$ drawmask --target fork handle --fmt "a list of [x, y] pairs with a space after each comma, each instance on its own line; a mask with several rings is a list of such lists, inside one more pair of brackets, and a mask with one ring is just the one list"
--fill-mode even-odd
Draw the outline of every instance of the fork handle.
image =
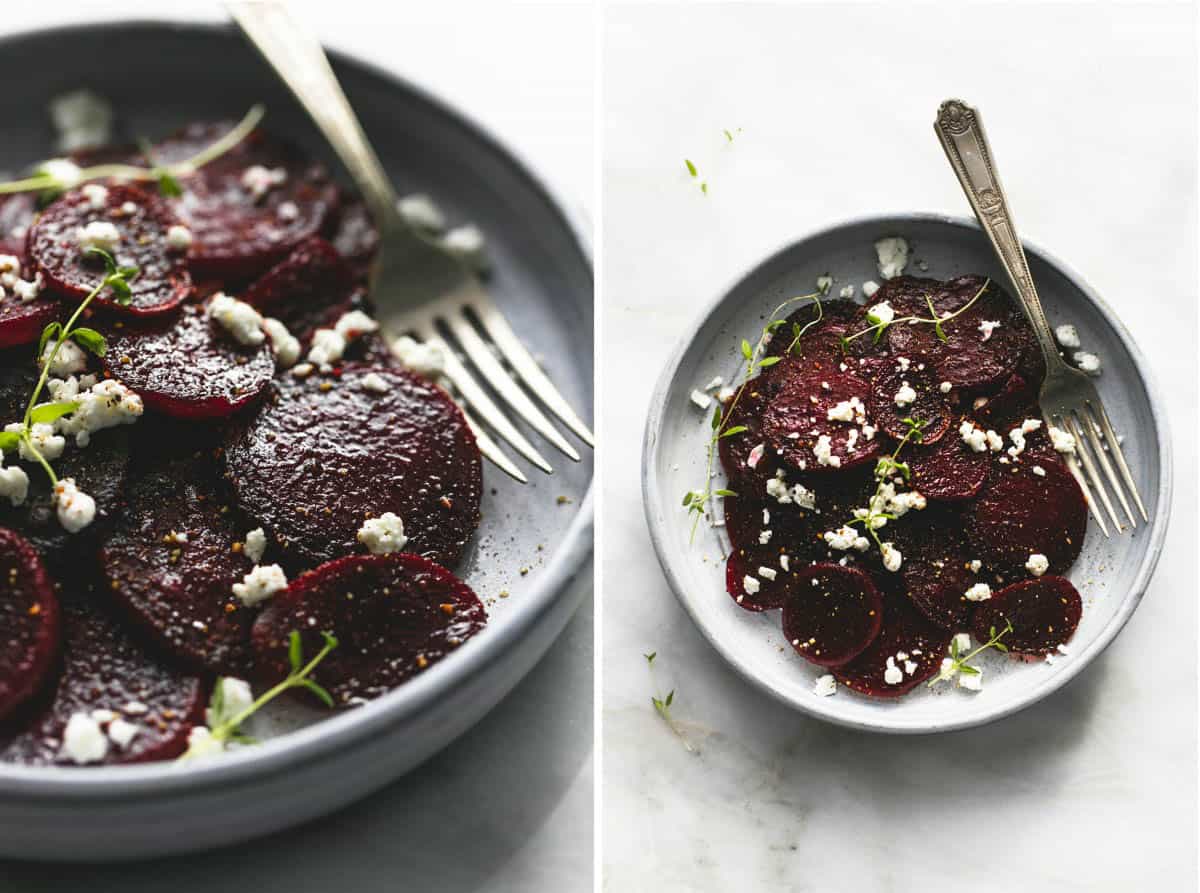
[[1062, 362], [1055, 341], [1030, 274], [1024, 252], [995, 167], [979, 113], [961, 100], [951, 99], [941, 103], [934, 125], [935, 131], [981, 226], [991, 242], [1002, 266], [1010, 279], [1045, 356], [1047, 364], [1052, 367]]
[[232, 0], [225, 5], [237, 24], [294, 95], [334, 150], [359, 189], [377, 225], [398, 234], [406, 231], [396, 207], [397, 198], [391, 183], [338, 82], [319, 41], [279, 3]]

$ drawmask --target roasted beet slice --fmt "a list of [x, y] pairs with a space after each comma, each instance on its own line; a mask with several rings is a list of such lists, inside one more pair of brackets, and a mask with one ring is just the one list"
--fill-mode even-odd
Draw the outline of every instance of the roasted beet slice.
[[258, 611], [244, 606], [231, 590], [255, 565], [238, 547], [254, 524], [245, 521], [223, 496], [218, 470], [209, 453], [159, 459], [137, 468], [128, 489], [128, 504], [101, 553], [104, 575], [114, 596], [130, 614], [165, 649], [193, 668], [244, 676], [253, 663], [248, 632]]
[[0, 196], [0, 254], [14, 255], [23, 260], [26, 256], [26, 247], [28, 231], [36, 217], [37, 209], [36, 194], [26, 192]]
[[960, 501], [974, 498], [984, 486], [992, 460], [989, 452], [976, 452], [963, 442], [955, 424], [952, 431], [932, 446], [918, 445], [906, 446], [901, 460], [908, 464], [911, 474], [910, 485], [928, 499], [944, 501]]
[[[457, 560], [478, 523], [482, 483], [480, 454], [463, 414], [443, 390], [408, 371], [347, 364], [334, 376], [280, 377], [263, 409], [232, 433], [226, 453], [226, 467], [243, 509], [263, 523], [292, 561], [309, 566], [364, 550], [355, 537], [365, 519], [391, 511], [403, 520], [409, 550], [450, 566]], [[381, 393], [364, 388], [364, 379], [373, 372], [387, 388]]]
[[147, 407], [171, 416], [189, 419], [208, 419], [229, 416], [257, 399], [272, 379], [276, 367], [270, 346], [265, 342], [257, 346], [243, 346], [217, 322], [209, 318], [203, 307], [188, 305], [170, 317], [141, 324], [124, 326], [111, 332], [104, 361], [106, 370], [140, 395]]
[[355, 276], [331, 244], [318, 237], [312, 237], [299, 244], [285, 259], [265, 273], [244, 292], [242, 299], [256, 307], [263, 315], [276, 318], [283, 322], [295, 337], [305, 341], [319, 325], [323, 325], [332, 308], [344, 305], [355, 288]]
[[107, 289], [95, 298], [95, 305], [109, 307], [123, 315], [144, 316], [165, 313], [180, 304], [193, 291], [185, 253], [168, 247], [167, 232], [176, 220], [165, 204], [158, 197], [131, 186], [109, 185], [103, 206], [96, 209], [81, 189], [66, 193], [44, 210], [30, 230], [28, 243], [30, 258], [52, 289], [72, 299], [82, 299], [101, 283], [107, 271], [100, 258], [85, 254], [77, 231], [91, 223], [113, 224], [121, 239], [110, 252], [121, 266], [137, 266], [138, 274], [130, 283], [132, 297], [129, 306], [118, 305], [113, 294]]
[[[768, 402], [762, 417], [762, 431], [768, 445], [793, 467], [814, 472], [850, 469], [871, 461], [879, 452], [878, 440], [867, 438], [856, 418], [864, 418], [871, 386], [856, 376], [833, 369], [815, 370], [788, 378]], [[830, 411], [854, 399], [864, 408], [853, 413], [850, 421], [832, 420], [828, 417]], [[827, 455], [823, 463], [819, 454]]]
[[936, 673], [953, 634], [931, 623], [903, 599], [889, 598], [885, 601], [883, 624], [875, 640], [853, 660], [832, 670], [838, 681], [855, 691], [872, 697], [895, 698], [907, 693]]
[[863, 308], [851, 301], [837, 299], [808, 304], [800, 308], [787, 317], [784, 324], [774, 331], [766, 351], [768, 356], [790, 357], [804, 362], [804, 368], [839, 368], [843, 363], [853, 367], [861, 357], [881, 352], [868, 334], [849, 341], [843, 350], [842, 339], [870, 327], [864, 320]]
[[[949, 428], [953, 416], [949, 404], [930, 375], [916, 368], [917, 364], [910, 362], [907, 368], [891, 363], [878, 370], [872, 378], [868, 408], [872, 420], [885, 433], [898, 440], [904, 437], [909, 427], [903, 420], [908, 418], [925, 423], [921, 429], [921, 443], [928, 445], [938, 442]], [[898, 397], [904, 402], [896, 403]]]
[[[64, 599], [63, 667], [56, 688], [39, 708], [20, 711], [0, 734], [0, 760], [33, 765], [78, 765], [63, 752], [64, 730], [74, 714], [92, 715], [92, 711], [112, 711], [120, 719], [137, 727], [134, 736], [124, 746], [108, 735], [105, 755], [88, 765], [144, 762], [170, 759], [184, 752], [191, 727], [203, 721], [208, 686], [197, 676], [187, 675], [160, 662], [129, 637], [113, 620], [90, 605], [96, 594], [74, 592]], [[96, 715], [106, 730], [111, 728], [108, 715]]]
[[380, 235], [363, 202], [356, 200], [343, 203], [338, 216], [338, 220], [330, 235], [330, 240], [340, 255], [352, 269], [357, 277], [362, 278], [368, 274], [370, 266], [378, 249]]
[[46, 325], [62, 317], [62, 305], [49, 294], [44, 293], [32, 301], [24, 302], [12, 296], [0, 301], [0, 349], [27, 344], [37, 341]]
[[764, 389], [767, 380], [761, 376], [749, 381], [735, 405], [731, 400], [726, 407], [727, 418], [725, 428], [745, 427], [746, 431], [720, 438], [718, 442], [720, 459], [728, 479], [733, 485], [747, 479], [747, 486], [754, 486], [753, 482], [771, 476], [778, 464], [774, 450], [767, 448], [761, 429], [761, 416], [768, 395]]
[[986, 642], [991, 638], [993, 628], [999, 634], [1009, 622], [1013, 629], [1001, 639], [1011, 653], [1030, 655], [1045, 655], [1055, 651], [1072, 637], [1078, 625], [1082, 611], [1081, 597], [1071, 582], [1064, 577], [1049, 575], [1009, 585], [979, 605], [973, 620], [973, 632], [977, 641]]
[[399, 553], [390, 555], [352, 556], [325, 564], [293, 581], [287, 590], [270, 601], [253, 627], [253, 641], [263, 672], [271, 679], [283, 678], [289, 671], [289, 641], [292, 631], [301, 632], [304, 655], [314, 656], [324, 644], [320, 632], [331, 632], [340, 643], [314, 671], [314, 678], [331, 693], [337, 706], [351, 706], [384, 694], [448, 655], [487, 625], [486, 611], [472, 590], [445, 568], [414, 554]]
[[801, 569], [790, 579], [789, 592], [783, 604], [782, 626], [784, 635], [795, 651], [810, 662], [820, 666], [829, 667], [847, 663], [868, 647], [880, 631], [883, 613], [882, 597], [868, 574], [863, 571], [834, 564], [813, 564]]
[[15, 532], [0, 527], [0, 618], [4, 647], [0, 651], [0, 720], [31, 698], [43, 685], [51, 670], [60, 645], [61, 630], [59, 605], [50, 580], [33, 546]]
[[[200, 168], [195, 174], [179, 178], [184, 194], [170, 202], [176, 213], [192, 232], [193, 242], [188, 256], [196, 275], [235, 279], [250, 279], [284, 258], [302, 240], [319, 232], [337, 205], [338, 194], [324, 167], [303, 157], [299, 152], [256, 131], [226, 154]], [[229, 122], [191, 124], [157, 146], [155, 159], [164, 164], [183, 162], [228, 133], [234, 126]]]
[[1087, 508], [1082, 492], [1070, 472], [1060, 461], [1046, 459], [1040, 462], [1041, 474], [1035, 473], [1031, 464], [1025, 463], [998, 466], [981, 495], [968, 511], [966, 526], [968, 536], [984, 561], [1000, 570], [1017, 571], [1024, 567], [1031, 554], [1044, 554], [1048, 559], [1051, 572], [1059, 574], [1071, 566], [1081, 550], [1087, 526]]
[[1014, 372], [994, 396], [977, 398], [973, 406], [974, 413], [982, 422], [998, 431], [1005, 432], [1015, 424], [1019, 424], [1022, 419], [1031, 415], [1036, 418], [1040, 418], [1040, 413], [1036, 408], [1038, 390], [1018, 372]]
[[[739, 607], [752, 612], [760, 612], [781, 607], [786, 599], [789, 587], [788, 579], [795, 571], [784, 571], [778, 563], [758, 565], [752, 555], [760, 554], [765, 562], [777, 558], [767, 550], [755, 550], [751, 553], [739, 551], [731, 552], [726, 565], [726, 581], [727, 591]], [[760, 572], [765, 566], [778, 576], [773, 580]], [[746, 580], [752, 578], [757, 582], [748, 588]]]
[[986, 579], [972, 569], [968, 546], [955, 517], [913, 520], [906, 519], [902, 524], [908, 529], [902, 549], [905, 556], [901, 573], [906, 592], [915, 607], [931, 622], [951, 632], [967, 629], [974, 603], [967, 600], [964, 595], [970, 587]]

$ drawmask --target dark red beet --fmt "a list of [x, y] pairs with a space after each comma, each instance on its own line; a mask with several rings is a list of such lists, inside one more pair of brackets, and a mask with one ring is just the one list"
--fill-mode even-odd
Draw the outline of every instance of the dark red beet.
[[[825, 472], [850, 469], [871, 461], [879, 452], [878, 441], [865, 438], [856, 422], [830, 421], [827, 412], [841, 402], [856, 398], [865, 406], [871, 387], [859, 378], [834, 370], [815, 370], [807, 374], [790, 377], [769, 401], [762, 418], [762, 431], [769, 449], [781, 451], [782, 458], [792, 466], [814, 472]], [[823, 435], [830, 439], [831, 459], [839, 464], [821, 465], [813, 451]]]
[[1059, 573], [1069, 568], [1080, 552], [1086, 531], [1087, 509], [1081, 490], [1069, 471], [1062, 463], [1046, 459], [1039, 463], [1045, 474], [1037, 475], [1029, 462], [999, 467], [978, 499], [969, 509], [966, 518], [966, 530], [972, 544], [985, 562], [1003, 571], [1017, 571], [1023, 568], [1031, 554], [1044, 554], [1048, 558], [1051, 572]]
[[140, 395], [147, 407], [172, 416], [189, 419], [208, 419], [229, 416], [257, 399], [273, 378], [275, 365], [270, 346], [266, 342], [254, 347], [241, 345], [218, 323], [208, 317], [203, 307], [188, 305], [168, 318], [138, 325], [127, 325], [108, 334], [108, 351], [104, 359], [106, 371]]
[[1038, 395], [1037, 390], [1019, 373], [1013, 373], [994, 396], [979, 399], [984, 401], [974, 408], [974, 415], [988, 427], [992, 427], [999, 432], [1005, 433], [1013, 426], [1019, 424], [1022, 419], [1030, 416], [1030, 408], [1033, 407], [1032, 417], [1040, 418], [1040, 413], [1035, 406]]
[[0, 650], [0, 720], [12, 713], [15, 708], [29, 700], [43, 685], [52, 668], [59, 649], [61, 635], [59, 606], [50, 581], [34, 548], [14, 531], [0, 528], [0, 627], [3, 646]]
[[336, 225], [329, 238], [339, 254], [352, 269], [357, 277], [362, 278], [367, 275], [379, 244], [379, 234], [364, 204], [357, 200], [342, 204]]
[[[902, 599], [890, 598], [885, 602], [882, 628], [874, 641], [852, 661], [832, 670], [838, 681], [855, 691], [872, 697], [889, 698], [899, 697], [933, 676], [939, 668], [953, 634], [932, 624]], [[885, 679], [889, 657], [903, 676], [898, 682], [890, 683]], [[911, 673], [907, 671], [906, 660], [916, 664]], [[897, 655], [908, 655], [905, 660]]]
[[37, 341], [46, 325], [62, 317], [62, 304], [46, 292], [32, 301], [25, 302], [11, 295], [0, 301], [0, 349], [27, 344]]
[[73, 714], [110, 709], [139, 729], [127, 748], [110, 741], [106, 756], [98, 764], [133, 763], [175, 758], [185, 750], [188, 733], [194, 725], [202, 722], [207, 699], [207, 685], [198, 677], [183, 674], [160, 663], [125, 634], [116, 623], [86, 603], [95, 596], [74, 594], [64, 604], [63, 666], [59, 680], [46, 705], [35, 711], [22, 711], [0, 736], [0, 760], [33, 765], [77, 765], [59, 754], [64, 730]]
[[281, 679], [289, 672], [289, 635], [294, 631], [301, 632], [304, 656], [311, 658], [323, 647], [322, 631], [332, 633], [340, 643], [314, 671], [314, 678], [329, 691], [338, 706], [348, 706], [383, 695], [449, 654], [485, 627], [488, 618], [481, 603], [468, 586], [443, 567], [414, 554], [399, 554], [372, 556], [352, 556], [328, 563], [294, 580], [286, 592], [272, 598], [253, 627], [253, 640], [262, 670], [269, 679]]
[[[747, 431], [721, 438], [718, 443], [721, 462], [732, 489], [737, 489], [745, 478], [747, 487], [761, 486], [760, 482], [773, 475], [779, 464], [773, 449], [767, 449], [761, 430], [761, 415], [767, 399], [766, 378], [761, 376], [749, 381], [736, 405], [729, 403], [725, 411], [729, 414], [725, 428], [744, 426]], [[754, 466], [750, 466], [751, 454], [760, 443], [764, 448], [757, 453]]]
[[[272, 396], [263, 409], [231, 435], [225, 463], [243, 509], [263, 523], [292, 561], [309, 566], [364, 550], [355, 537], [364, 519], [392, 511], [403, 520], [409, 550], [450, 566], [457, 560], [480, 519], [481, 463], [475, 441], [460, 410], [441, 389], [406, 371], [349, 364], [334, 376], [283, 377], [274, 384]], [[390, 386], [383, 394], [366, 391], [362, 380], [373, 371]]]
[[[787, 579], [790, 575], [777, 564], [768, 565], [779, 575], [774, 581], [759, 574], [759, 568], [769, 566], [755, 564], [745, 553], [736, 551], [727, 558], [726, 573], [726, 583], [727, 591], [739, 607], [752, 612], [759, 612], [781, 607], [786, 597], [788, 588]], [[760, 589], [756, 592], [748, 592], [745, 582], [747, 576], [753, 576], [759, 581]]]
[[[297, 151], [256, 131], [225, 155], [199, 169], [194, 175], [179, 178], [185, 194], [171, 202], [175, 211], [192, 232], [193, 242], [188, 258], [196, 275], [248, 280], [284, 258], [302, 240], [319, 232], [338, 204], [337, 190], [323, 167], [304, 158]], [[231, 122], [190, 124], [156, 147], [156, 159], [163, 164], [184, 161], [232, 130]], [[242, 182], [246, 170], [254, 166], [285, 171], [285, 181], [271, 187], [258, 197]]]
[[984, 643], [991, 638], [993, 628], [999, 634], [1009, 622], [1013, 629], [1001, 639], [1011, 653], [1030, 655], [1045, 655], [1053, 652], [1072, 637], [1081, 617], [1082, 603], [1079, 593], [1068, 579], [1048, 575], [1008, 586], [980, 604], [973, 619], [973, 632], [976, 639]]
[[[909, 429], [903, 420], [908, 418], [925, 423], [921, 430], [921, 443], [928, 445], [938, 442], [950, 427], [952, 413], [946, 398], [940, 391], [937, 383], [926, 373], [917, 369], [917, 363], [911, 363], [907, 372], [892, 363], [888, 363], [872, 377], [868, 411], [874, 423], [886, 434], [898, 440], [903, 438]], [[894, 400], [905, 384], [916, 393], [915, 400], [900, 406]]]
[[244, 292], [242, 299], [256, 307], [263, 315], [276, 318], [283, 322], [294, 336], [302, 341], [308, 340], [315, 328], [324, 324], [332, 309], [345, 303], [355, 288], [354, 275], [331, 244], [316, 236], [302, 242], [282, 261], [265, 273]]
[[811, 663], [827, 667], [847, 663], [869, 646], [880, 631], [883, 613], [883, 600], [869, 575], [863, 571], [834, 564], [813, 564], [801, 569], [792, 576], [788, 596], [783, 605], [782, 627], [784, 635], [795, 651]]
[[26, 257], [26, 245], [28, 230], [32, 224], [37, 212], [36, 193], [25, 192], [0, 196], [0, 254], [13, 255], [24, 261]]
[[966, 630], [974, 603], [967, 600], [964, 595], [968, 589], [985, 578], [971, 571], [968, 547], [956, 519], [920, 519], [923, 525], [909, 517], [902, 523], [907, 529], [902, 549], [904, 560], [901, 572], [905, 589], [913, 604], [928, 620], [950, 632]]
[[139, 467], [129, 485], [128, 504], [100, 555], [105, 577], [117, 601], [162, 647], [196, 669], [242, 676], [252, 667], [249, 632], [258, 610], [245, 607], [231, 590], [252, 568], [254, 563], [233, 545], [242, 542], [251, 526], [223, 498], [217, 470], [209, 454], [200, 454], [162, 459]]
[[[870, 335], [864, 335], [849, 342], [844, 353], [840, 340], [868, 328], [863, 315], [863, 308], [850, 300], [822, 300], [820, 307], [813, 303], [805, 305], [787, 317], [785, 323], [774, 332], [766, 352], [768, 356], [787, 356], [803, 362], [804, 368], [811, 369], [818, 365], [824, 368], [839, 368], [843, 362], [854, 369], [860, 357], [880, 352], [880, 347], [872, 342]], [[804, 332], [797, 342], [797, 332]]]
[[901, 459], [909, 465], [911, 486], [928, 499], [947, 501], [960, 501], [974, 498], [984, 486], [992, 460], [990, 452], [976, 452], [963, 442], [954, 423], [951, 431], [936, 444], [929, 446], [920, 445], [906, 446]]
[[[177, 221], [159, 197], [133, 187], [109, 185], [104, 207], [96, 209], [80, 189], [67, 192], [42, 212], [29, 232], [29, 255], [37, 269], [43, 273], [50, 288], [71, 299], [82, 299], [101, 283], [106, 273], [102, 259], [84, 254], [76, 230], [93, 222], [111, 222], [120, 234], [120, 242], [111, 252], [121, 266], [137, 266], [139, 274], [131, 280], [132, 298], [128, 306], [119, 305], [110, 289], [105, 289], [93, 302], [125, 315], [148, 316], [169, 311], [191, 294], [192, 285], [184, 252], [170, 249], [167, 242], [167, 229]], [[121, 208], [130, 202], [137, 209], [128, 214]]]

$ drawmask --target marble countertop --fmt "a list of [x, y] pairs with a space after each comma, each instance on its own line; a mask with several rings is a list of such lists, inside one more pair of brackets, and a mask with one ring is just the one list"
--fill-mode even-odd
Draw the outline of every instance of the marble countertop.
[[[387, 789], [330, 817], [263, 840], [200, 855], [113, 866], [36, 865], [0, 862], [1, 893], [60, 890], [198, 892], [228, 889], [310, 891], [436, 890], [451, 893], [591, 890], [593, 860], [593, 743], [591, 574], [581, 573], [576, 584], [586, 589], [584, 603], [560, 639], [523, 682], [478, 725], [431, 761]], [[475, 8], [449, 4], [383, 4], [347, 0], [334, 4], [295, 0], [296, 12], [315, 24], [325, 41], [419, 82], [468, 113], [522, 155], [586, 215], [593, 213], [592, 12], [586, 7], [558, 8], [504, 3]], [[96, 19], [139, 17], [220, 20], [217, 3], [120, 1], [101, 4], [37, 4], [5, 9], [4, 32]]]
[[[606, 18], [603, 227], [604, 457], [603, 558], [604, 890], [903, 891], [917, 885], [989, 891], [1011, 886], [1038, 891], [1188, 890], [1196, 887], [1196, 470], [1196, 98], [1194, 10], [1188, 5], [952, 4], [609, 7]], [[740, 679], [704, 641], [670, 593], [647, 537], [639, 489], [640, 441], [651, 384], [675, 342], [720, 289], [777, 247], [833, 220], [874, 212], [925, 210], [970, 213], [930, 127], [939, 101], [958, 94], [983, 110], [1011, 204], [1024, 234], [1072, 264], [1124, 316], [1170, 398], [1177, 456], [1175, 510], [1165, 552], [1145, 601], [1117, 641], [1082, 677], [1043, 703], [996, 725], [942, 736], [899, 739], [851, 732], [793, 713]], [[673, 715], [698, 753], [690, 754], [652, 709], [649, 696], [674, 689]], [[705, 197], [683, 168], [691, 158], [710, 187]], [[740, 128], [732, 145], [720, 132]], [[643, 654], [657, 651], [652, 674]]]

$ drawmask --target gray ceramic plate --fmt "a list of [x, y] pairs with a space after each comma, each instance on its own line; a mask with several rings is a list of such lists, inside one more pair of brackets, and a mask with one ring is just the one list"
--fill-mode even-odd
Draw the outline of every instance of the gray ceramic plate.
[[[294, 709], [280, 711], [259, 727], [274, 739], [201, 766], [156, 765], [94, 769], [29, 769], [0, 764], [0, 855], [25, 858], [110, 859], [209, 847], [278, 829], [334, 809], [386, 783], [430, 756], [478, 720], [533, 666], [577, 607], [565, 584], [581, 569], [592, 545], [591, 452], [577, 465], [559, 456], [552, 478], [531, 469], [531, 485], [522, 487], [485, 464], [484, 522], [461, 571], [489, 606], [488, 630], [419, 678], [370, 705], [314, 723], [316, 714]], [[508, 318], [538, 354], [570, 403], [591, 418], [593, 337], [592, 268], [586, 240], [551, 193], [521, 162], [473, 124], [423, 91], [373, 68], [335, 55], [337, 73], [400, 192], [427, 191], [442, 204], [453, 222], [474, 221], [487, 235], [495, 269], [491, 290]], [[0, 115], [7, 124], [0, 152], [0, 169], [12, 169], [51, 154], [51, 133], [45, 109], [49, 97], [85, 85], [113, 100], [125, 135], [159, 135], [196, 118], [239, 117], [253, 101], [267, 104], [266, 128], [293, 137], [328, 158], [308, 121], [240, 37], [230, 29], [142, 23], [37, 32], [0, 41], [0, 70], [21, 87], [0, 94]]]
[[709, 413], [698, 410], [689, 400], [690, 392], [720, 374], [729, 379], [738, 367], [740, 339], [755, 340], [771, 310], [789, 297], [813, 292], [818, 275], [834, 275], [834, 295], [847, 283], [860, 287], [865, 280], [878, 280], [872, 243], [882, 235], [902, 235], [910, 241], [914, 259], [907, 272], [942, 278], [978, 272], [1005, 282], [987, 241], [973, 221], [927, 213], [856, 219], [809, 236], [772, 256], [723, 293], [679, 346], [659, 381], [647, 421], [643, 462], [645, 510], [657, 555], [676, 596], [709, 641], [741, 674], [774, 696], [804, 712], [851, 728], [898, 733], [947, 731], [989, 722], [1032, 704], [1068, 682], [1114, 639], [1143, 596], [1162, 547], [1170, 507], [1171, 459], [1164, 409], [1143, 357], [1116, 316], [1078, 275], [1039, 248], [1025, 244], [1031, 269], [1051, 324], [1075, 323], [1085, 347], [1101, 355], [1105, 368], [1098, 384], [1150, 514], [1150, 524], [1129, 535], [1107, 539], [1091, 523], [1081, 556], [1069, 574], [1085, 600], [1083, 619], [1070, 645], [1070, 655], [1051, 663], [1018, 663], [990, 653], [982, 661], [986, 683], [976, 695], [944, 685], [893, 701], [871, 700], [841, 687], [833, 697], [815, 696], [813, 681], [824, 672], [800, 659], [784, 641], [777, 611], [754, 615], [739, 609], [725, 592], [723, 555], [729, 550], [724, 532], [702, 522], [694, 543], [689, 543], [691, 519], [680, 503], [683, 494], [703, 482]]

